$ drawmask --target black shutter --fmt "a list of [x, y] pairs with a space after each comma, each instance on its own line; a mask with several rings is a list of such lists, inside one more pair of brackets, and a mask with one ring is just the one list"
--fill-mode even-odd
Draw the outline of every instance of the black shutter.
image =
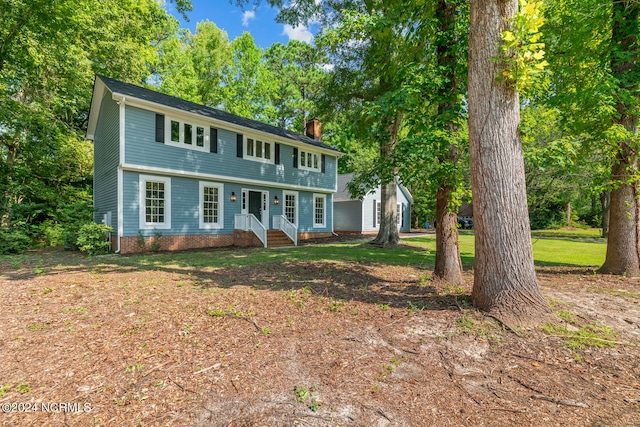
[[165, 128], [164, 124], [165, 120], [165, 116], [161, 114], [156, 114], [155, 133], [155, 138], [156, 142], [163, 143], [164, 143]]
[[275, 164], [279, 165], [280, 163], [280, 145], [279, 143], [275, 143]]
[[294, 168], [298, 168], [298, 148], [294, 148], [293, 151], [293, 166]]
[[218, 132], [217, 128], [211, 127], [210, 128], [210, 152], [213, 153], [217, 153], [218, 151]]
[[241, 134], [237, 134], [237, 157], [243, 158], [243, 135]]
[[321, 172], [324, 173], [325, 173], [325, 167], [326, 157], [323, 153], [321, 156]]

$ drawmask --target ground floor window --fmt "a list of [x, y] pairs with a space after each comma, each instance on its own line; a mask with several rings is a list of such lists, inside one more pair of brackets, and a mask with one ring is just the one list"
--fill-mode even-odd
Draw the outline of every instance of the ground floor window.
[[289, 192], [285, 191], [283, 194], [285, 202], [284, 205], [284, 214], [288, 221], [297, 226], [297, 192]]
[[199, 204], [200, 228], [223, 228], [223, 186], [222, 184], [200, 181], [199, 190], [200, 203]]
[[157, 177], [144, 175], [140, 175], [139, 180], [140, 194], [140, 228], [171, 228], [171, 212], [170, 208], [171, 202], [171, 179], [166, 177]]
[[314, 208], [314, 227], [325, 227], [326, 223], [326, 195], [320, 194], [313, 194]]
[[[378, 227], [381, 222], [381, 201], [374, 200], [375, 211], [374, 216], [374, 227]], [[403, 204], [398, 203], [396, 212], [397, 216], [397, 224], [400, 228], [404, 226]]]

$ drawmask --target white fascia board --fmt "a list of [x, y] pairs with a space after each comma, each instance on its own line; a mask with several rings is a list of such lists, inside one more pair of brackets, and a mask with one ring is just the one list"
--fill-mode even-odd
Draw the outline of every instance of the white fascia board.
[[[202, 121], [206, 121], [212, 126], [221, 129], [227, 130], [245, 135], [254, 135], [261, 139], [289, 145], [300, 148], [305, 148], [309, 150], [313, 150], [339, 158], [345, 154], [309, 144], [302, 143], [296, 140], [285, 138], [269, 133], [246, 127], [210, 117], [186, 111], [150, 101], [143, 100], [136, 98], [127, 97], [127, 105], [136, 107], [160, 113]], [[113, 99], [118, 101], [126, 96], [118, 93], [113, 93]]]
[[105, 84], [97, 76], [94, 82], [94, 86], [92, 94], [92, 98], [89, 112], [88, 123], [85, 139], [90, 140], [94, 140], [97, 123], [100, 112], [100, 109], [105, 90], [109, 90], [108, 89]]
[[122, 165], [122, 169], [128, 171], [142, 173], [148, 173], [198, 179], [203, 179], [217, 181], [227, 183], [233, 183], [285, 189], [318, 192], [316, 193], [333, 194], [336, 190], [334, 189], [326, 189], [315, 187], [289, 184], [259, 180], [245, 179], [221, 175], [211, 174], [196, 172], [177, 170], [149, 166], [137, 165], [128, 163]]

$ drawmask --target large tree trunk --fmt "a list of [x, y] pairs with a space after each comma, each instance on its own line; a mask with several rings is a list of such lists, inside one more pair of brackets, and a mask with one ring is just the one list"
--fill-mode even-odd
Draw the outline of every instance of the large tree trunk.
[[381, 214], [379, 230], [376, 238], [371, 242], [385, 247], [399, 244], [399, 237], [397, 221], [397, 177], [394, 177], [392, 181], [381, 186]]
[[598, 272], [610, 274], [625, 275], [632, 277], [640, 276], [640, 263], [638, 241], [638, 211], [639, 205], [637, 200], [638, 190], [637, 183], [627, 184], [631, 179], [631, 169], [637, 171], [637, 160], [631, 160], [636, 155], [629, 153], [630, 149], [623, 147], [617, 162], [613, 168], [613, 178], [623, 182], [611, 191], [610, 206], [610, 215], [606, 255], [605, 262]]
[[[612, 169], [612, 180], [616, 183], [611, 192], [610, 201], [608, 242], [605, 262], [598, 272], [636, 277], [640, 276], [640, 203], [638, 199], [638, 154], [633, 143], [628, 140], [618, 142], [618, 153]], [[618, 84], [617, 124], [622, 125], [632, 139], [638, 136], [638, 118], [632, 98], [637, 98], [638, 80], [638, 27], [640, 6], [634, 1], [613, 1], [613, 20], [611, 68]]]
[[502, 33], [518, 9], [518, 0], [471, 0], [470, 40], [469, 45], [469, 129], [471, 172], [474, 210], [475, 252], [474, 283], [472, 297], [477, 308], [488, 312], [509, 326], [522, 325], [535, 325], [548, 318], [550, 309], [538, 286], [533, 261], [526, 193], [523, 155], [518, 128], [520, 117], [518, 93], [504, 82], [496, 81], [502, 64], [492, 59], [501, 56], [499, 49]]
[[462, 265], [459, 251], [457, 225], [457, 211], [451, 211], [449, 208], [453, 190], [451, 186], [447, 185], [443, 185], [437, 190], [436, 209], [436, 222], [438, 226], [436, 229], [436, 258], [435, 263], [434, 276], [453, 284], [460, 284], [464, 282], [462, 275]]
[[[442, 175], [436, 197], [436, 222], [438, 226], [436, 230], [436, 260], [434, 272], [434, 276], [453, 284], [459, 284], [464, 282], [462, 275], [462, 265], [459, 251], [457, 225], [457, 209], [453, 209], [454, 188], [450, 182], [454, 177]], [[455, 3], [445, 0], [439, 0], [437, 6], [437, 14], [439, 29], [439, 41], [437, 49], [439, 67], [443, 70], [443, 78], [448, 82], [436, 95], [440, 100], [438, 107], [438, 116], [441, 120], [445, 120], [445, 129], [449, 135], [453, 135], [460, 131], [455, 121], [458, 115], [458, 81], [456, 73], [457, 64], [454, 52], [456, 45], [456, 40], [450, 33], [454, 31], [457, 8]], [[458, 166], [460, 154], [457, 147], [450, 145], [439, 159], [439, 163], [452, 165], [454, 169]]]
[[[381, 216], [380, 220], [379, 231], [372, 243], [386, 247], [389, 246], [394, 246], [399, 243], [399, 239], [397, 209], [397, 187], [398, 181], [397, 170], [394, 166], [392, 174], [393, 176], [392, 180], [381, 185]], [[389, 138], [385, 143], [381, 145], [380, 154], [382, 158], [387, 159], [393, 164], [395, 152], [397, 136], [402, 118], [402, 114], [398, 112], [388, 125], [388, 132]]]

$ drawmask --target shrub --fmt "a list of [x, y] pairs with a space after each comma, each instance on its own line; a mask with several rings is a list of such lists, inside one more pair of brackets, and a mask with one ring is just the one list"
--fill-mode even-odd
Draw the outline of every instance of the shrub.
[[146, 245], [146, 241], [144, 235], [143, 235], [141, 230], [139, 230], [137, 235], [136, 242], [137, 245], [141, 252], [145, 252], [147, 248]]
[[150, 245], [150, 249], [152, 252], [156, 252], [160, 250], [162, 245], [161, 244], [162, 232], [158, 230], [154, 229], [154, 237]]
[[14, 227], [9, 228], [5, 227], [0, 227], [0, 254], [18, 254], [27, 250], [31, 244], [31, 239], [22, 228]]
[[108, 253], [110, 248], [110, 242], [107, 238], [107, 233], [113, 231], [112, 227], [106, 224], [86, 223], [79, 228], [77, 240], [77, 245], [80, 250], [90, 255], [92, 255]]

